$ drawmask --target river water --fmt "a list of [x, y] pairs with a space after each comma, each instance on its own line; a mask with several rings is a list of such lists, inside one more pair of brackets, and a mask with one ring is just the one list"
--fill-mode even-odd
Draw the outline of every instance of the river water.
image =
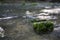
[[[39, 12], [41, 9], [42, 8], [47, 6], [50, 7], [53, 5], [55, 5], [53, 6], [58, 8], [59, 6], [60, 8], [60, 5], [58, 5], [56, 6], [56, 2], [55, 4], [50, 3], [52, 4], [44, 3], [37, 3], [37, 4], [33, 6], [29, 3], [27, 3], [24, 5], [20, 4], [22, 3], [18, 4], [20, 3], [17, 3], [13, 4], [0, 4], [0, 15], [3, 15], [5, 17], [18, 16], [19, 16], [19, 17], [11, 19], [7, 20], [9, 19], [0, 21], [0, 26], [1, 26], [5, 29], [6, 33], [4, 34], [7, 35], [3, 38], [0, 38], [0, 40], [60, 40], [60, 27], [58, 26], [54, 29], [52, 33], [48, 34], [39, 35], [35, 33], [30, 23], [28, 22], [27, 21], [24, 17], [23, 19], [23, 16], [27, 15], [25, 14], [27, 10], [31, 12], [39, 13]], [[58, 18], [52, 21], [57, 23], [55, 24], [60, 24], [60, 15], [59, 14], [53, 15], [51, 15], [56, 17]], [[56, 29], [56, 30], [55, 31], [55, 29]], [[57, 31], [57, 29], [58, 29], [58, 30]]]

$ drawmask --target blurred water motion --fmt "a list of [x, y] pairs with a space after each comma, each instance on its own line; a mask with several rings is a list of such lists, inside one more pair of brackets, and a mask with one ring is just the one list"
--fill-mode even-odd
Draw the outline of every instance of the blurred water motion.
[[4, 33], [5, 35], [5, 31], [1, 26], [0, 28], [0, 37], [4, 37], [5, 36]]
[[[60, 28], [59, 30], [60, 26], [59, 23], [60, 25], [60, 19], [59, 12], [60, 14], [59, 10], [60, 12], [60, 8], [56, 6], [55, 8], [51, 8], [52, 6], [51, 7], [52, 4], [43, 3], [39, 4], [41, 3], [37, 3], [37, 5], [33, 6], [29, 3], [26, 3], [25, 6], [20, 6], [23, 4], [6, 4], [0, 5], [0, 8], [1, 12], [0, 12], [2, 16], [3, 14], [3, 17], [0, 17], [0, 20], [3, 20], [1, 21], [0, 22], [0, 26], [4, 26], [2, 27], [6, 28], [6, 33], [7, 37], [3, 38], [5, 39], [1, 38], [0, 39], [7, 40], [60, 40], [60, 35], [59, 37], [60, 33]], [[34, 31], [32, 27], [33, 26], [28, 23], [30, 22], [25, 22], [31, 20], [32, 19], [36, 19], [34, 18], [45, 19], [43, 18], [47, 19], [51, 19], [54, 23], [55, 25], [54, 29], [55, 28], [53, 32], [49, 34], [39, 35], [37, 35]], [[43, 10], [45, 11], [47, 12], [43, 12]], [[13, 18], [17, 18], [18, 19], [15, 19]], [[41, 11], [42, 9], [42, 13]], [[56, 10], [56, 14], [55, 12]], [[50, 13], [50, 11], [51, 11], [51, 12]], [[15, 15], [16, 15], [16, 16], [15, 17]], [[21, 16], [22, 17], [20, 17], [20, 16]], [[11, 20], [10, 21], [10, 19], [11, 19]], [[27, 19], [27, 20], [26, 21], [26, 19]], [[58, 29], [58, 30], [57, 31], [57, 29]], [[19, 17], [18, 17], [18, 16], [19, 16]]]
[[51, 19], [54, 20], [58, 18], [55, 16], [50, 16], [49, 13], [40, 13], [36, 14], [38, 13], [34, 14], [33, 13], [33, 12], [26, 11], [26, 16], [27, 18], [36, 19], [36, 18], [42, 20], [44, 19], [49, 20]]
[[10, 17], [6, 17], [0, 18], [0, 20], [8, 19], [17, 18], [19, 17], [17, 16], [12, 16]]
[[54, 8], [50, 9], [44, 9], [40, 11], [45, 12], [53, 14], [55, 13], [56, 14], [60, 13], [60, 8]]

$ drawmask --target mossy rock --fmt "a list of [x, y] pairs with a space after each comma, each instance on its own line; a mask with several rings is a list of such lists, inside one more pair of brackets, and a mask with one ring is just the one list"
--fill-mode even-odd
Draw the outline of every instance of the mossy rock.
[[52, 32], [54, 28], [54, 24], [52, 22], [48, 21], [43, 21], [41, 22], [34, 22], [33, 25], [34, 31], [40, 34], [41, 32], [42, 34]]

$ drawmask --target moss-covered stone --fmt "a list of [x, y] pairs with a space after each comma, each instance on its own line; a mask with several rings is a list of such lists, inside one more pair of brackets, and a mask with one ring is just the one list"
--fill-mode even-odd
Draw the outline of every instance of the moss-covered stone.
[[48, 33], [53, 31], [53, 28], [54, 24], [53, 23], [49, 21], [44, 21], [46, 22], [43, 21], [41, 22], [35, 22], [33, 23], [33, 27], [35, 31], [35, 32], [40, 33]]

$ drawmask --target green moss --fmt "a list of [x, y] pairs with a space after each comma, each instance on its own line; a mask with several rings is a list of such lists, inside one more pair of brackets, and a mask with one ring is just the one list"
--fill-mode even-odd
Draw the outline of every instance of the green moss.
[[46, 33], [54, 31], [53, 30], [54, 23], [53, 25], [53, 23], [49, 21], [44, 21], [46, 22], [43, 21], [41, 22], [34, 22], [33, 25], [34, 30], [38, 33]]
[[34, 19], [30, 21], [33, 23], [36, 22], [46, 21], [47, 20], [42, 20]]
[[34, 6], [38, 4], [36, 3], [30, 3]]

